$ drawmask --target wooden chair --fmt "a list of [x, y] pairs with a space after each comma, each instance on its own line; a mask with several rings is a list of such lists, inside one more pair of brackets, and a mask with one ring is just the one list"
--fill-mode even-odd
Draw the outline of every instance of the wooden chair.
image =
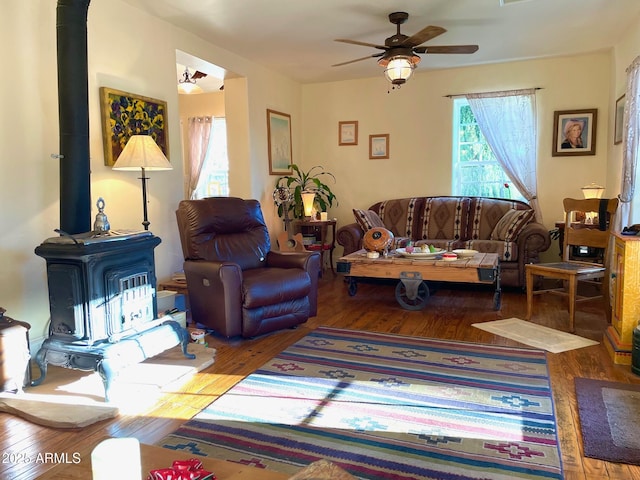
[[[615, 212], [618, 207], [618, 199], [579, 199], [565, 198], [563, 202], [566, 216], [564, 235], [563, 261], [552, 263], [526, 264], [527, 314], [526, 319], [531, 321], [533, 306], [533, 296], [538, 294], [547, 293], [559, 294], [568, 297], [569, 327], [572, 333], [575, 329], [575, 303], [600, 298], [604, 298], [608, 303], [609, 293], [609, 265], [608, 252]], [[599, 249], [603, 252], [602, 263], [572, 260], [571, 255], [574, 247], [590, 247]], [[592, 228], [584, 228], [585, 225], [572, 222], [573, 212], [598, 212], [598, 220]], [[579, 281], [587, 281], [591, 283], [598, 283], [600, 294], [591, 296], [578, 295], [578, 285]], [[563, 288], [546, 288], [534, 289], [538, 277], [558, 279], [563, 281]], [[606, 316], [610, 319], [610, 311]]]

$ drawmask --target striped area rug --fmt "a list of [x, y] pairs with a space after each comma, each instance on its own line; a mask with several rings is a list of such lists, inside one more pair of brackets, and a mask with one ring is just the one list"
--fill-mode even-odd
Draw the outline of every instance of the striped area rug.
[[437, 340], [321, 327], [294, 344], [235, 386], [158, 444], [164, 447], [293, 474], [305, 465], [322, 458], [331, 460], [359, 479], [563, 479], [554, 410], [545, 353], [539, 350]]

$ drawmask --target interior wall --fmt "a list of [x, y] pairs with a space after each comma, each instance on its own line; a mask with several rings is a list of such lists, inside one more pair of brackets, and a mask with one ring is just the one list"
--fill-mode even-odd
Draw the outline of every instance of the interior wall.
[[[380, 70], [378, 77], [361, 80], [308, 85], [303, 86], [302, 116], [305, 120], [301, 164], [306, 167], [321, 164], [338, 178], [334, 190], [340, 203], [328, 215], [338, 217], [339, 226], [353, 222], [352, 208], [366, 208], [380, 200], [418, 195], [451, 195], [452, 131], [452, 100], [446, 95], [537, 87], [538, 137], [538, 193], [544, 222], [551, 230], [555, 221], [563, 219], [562, 202], [563, 197], [581, 197], [581, 187], [592, 182], [607, 185], [608, 134], [610, 87], [611, 52], [602, 52], [585, 55], [431, 71], [418, 69], [407, 84], [391, 92]], [[554, 110], [597, 108], [596, 156], [556, 157], [551, 156]], [[390, 133], [390, 158], [386, 160], [369, 160], [369, 135]], [[338, 146], [338, 121], [359, 121], [358, 146]]]

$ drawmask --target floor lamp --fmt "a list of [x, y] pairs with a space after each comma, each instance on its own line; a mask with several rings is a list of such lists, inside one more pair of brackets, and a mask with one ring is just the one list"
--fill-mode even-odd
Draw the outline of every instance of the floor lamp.
[[172, 170], [172, 166], [162, 151], [150, 135], [133, 135], [129, 140], [113, 166], [113, 170], [141, 170], [141, 175], [143, 202], [143, 220], [142, 224], [145, 230], [149, 229], [150, 222], [148, 221], [147, 204], [147, 200], [146, 171], [153, 170]]

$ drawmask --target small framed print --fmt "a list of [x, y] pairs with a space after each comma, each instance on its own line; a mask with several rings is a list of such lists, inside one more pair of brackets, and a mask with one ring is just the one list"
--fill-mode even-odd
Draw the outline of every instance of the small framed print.
[[596, 145], [597, 109], [585, 109], [581, 110], [554, 111], [554, 124], [552, 156], [576, 156], [595, 155]]
[[619, 144], [622, 142], [623, 132], [624, 111], [625, 105], [625, 96], [624, 94], [617, 99], [615, 106], [615, 117], [614, 140], [614, 144]]
[[358, 121], [340, 121], [339, 124], [339, 146], [354, 145], [358, 144]]
[[369, 159], [389, 159], [389, 134], [375, 134], [373, 135], [369, 135]]

